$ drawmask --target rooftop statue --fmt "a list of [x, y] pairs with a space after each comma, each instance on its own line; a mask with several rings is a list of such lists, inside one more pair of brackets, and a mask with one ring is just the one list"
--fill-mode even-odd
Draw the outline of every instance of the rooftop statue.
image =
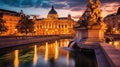
[[78, 27], [79, 25], [79, 29], [80, 28], [84, 27], [89, 29], [93, 27], [93, 26], [102, 27], [100, 26], [102, 22], [102, 26], [104, 24], [103, 20], [102, 20], [100, 7], [101, 3], [99, 0], [95, 0], [95, 2], [91, 1], [93, 0], [88, 0], [88, 5], [87, 3], [86, 9], [84, 13], [81, 17], [81, 19], [79, 19], [79, 21], [77, 25]]

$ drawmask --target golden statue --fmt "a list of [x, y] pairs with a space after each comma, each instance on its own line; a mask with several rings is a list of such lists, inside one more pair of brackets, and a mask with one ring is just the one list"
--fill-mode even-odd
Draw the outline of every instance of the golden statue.
[[[102, 16], [101, 18], [101, 13], [100, 8], [101, 2], [99, 0], [95, 0], [95, 2], [91, 1], [93, 0], [88, 0], [88, 3], [86, 7], [87, 7], [85, 12], [84, 13], [81, 18], [83, 18], [78, 21], [82, 21], [81, 22], [77, 24], [81, 24], [79, 25], [80, 27], [78, 28], [84, 27], [88, 28], [97, 27], [101, 27], [101, 22], [103, 26], [103, 22], [105, 24], [103, 21]], [[84, 26], [83, 27], [83, 25], [84, 25]], [[104, 24], [104, 26], [105, 26], [105, 25]]]

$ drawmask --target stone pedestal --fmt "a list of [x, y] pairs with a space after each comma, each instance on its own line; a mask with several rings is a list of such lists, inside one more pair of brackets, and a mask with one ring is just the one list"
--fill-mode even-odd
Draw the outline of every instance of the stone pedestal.
[[78, 28], [74, 30], [76, 30], [76, 35], [75, 39], [79, 40], [77, 41], [84, 40], [82, 41], [86, 44], [91, 43], [96, 43], [104, 41], [104, 29], [100, 28], [88, 29], [82, 28]]
[[[76, 41], [82, 43], [80, 42], [84, 42], [81, 44], [88, 44], [93, 45], [93, 42], [95, 44], [96, 43], [104, 41], [104, 33], [107, 28], [106, 24], [103, 22], [103, 18], [101, 16], [100, 5], [100, 1], [99, 0], [95, 0], [95, 2], [92, 2], [92, 0], [88, 0], [89, 4], [88, 2], [87, 8], [77, 23], [79, 25], [75, 26], [76, 30], [75, 28], [76, 32], [76, 36], [75, 39]], [[97, 8], [92, 8], [95, 7]]]

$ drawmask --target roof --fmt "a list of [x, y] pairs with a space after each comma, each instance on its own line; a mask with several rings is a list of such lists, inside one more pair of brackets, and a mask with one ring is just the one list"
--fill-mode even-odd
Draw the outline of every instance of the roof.
[[49, 14], [57, 14], [57, 13], [54, 8], [54, 6], [52, 6], [52, 8], [49, 12]]
[[20, 14], [14, 11], [7, 10], [3, 9], [0, 9], [0, 13], [1, 13], [9, 15], [18, 16]]
[[110, 14], [105, 17], [106, 18], [107, 17], [116, 16], [116, 13], [112, 13], [114, 14]]
[[118, 16], [120, 13], [120, 8], [119, 6], [117, 13]]
[[61, 17], [57, 19], [60, 19], [58, 20], [68, 19], [68, 17]]

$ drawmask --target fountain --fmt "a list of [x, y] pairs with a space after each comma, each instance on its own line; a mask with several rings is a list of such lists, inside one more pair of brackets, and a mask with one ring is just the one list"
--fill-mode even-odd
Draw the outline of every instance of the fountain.
[[[99, 0], [95, 0], [95, 2], [91, 1], [93, 0], [88, 0], [88, 5], [87, 3], [86, 9], [82, 16], [80, 18], [76, 25], [75, 24], [74, 28], [76, 32], [76, 35], [74, 39], [76, 40], [72, 40], [74, 41], [70, 42], [69, 47], [73, 46], [76, 44], [77, 44], [77, 46], [81, 48], [81, 47], [89, 45], [89, 46], [94, 45], [99, 42], [103, 42], [105, 38], [104, 37], [104, 32], [106, 31], [107, 27], [105, 23], [103, 22], [103, 18], [101, 16], [100, 4], [101, 4]], [[74, 42], [74, 45], [73, 44], [72, 42]]]

